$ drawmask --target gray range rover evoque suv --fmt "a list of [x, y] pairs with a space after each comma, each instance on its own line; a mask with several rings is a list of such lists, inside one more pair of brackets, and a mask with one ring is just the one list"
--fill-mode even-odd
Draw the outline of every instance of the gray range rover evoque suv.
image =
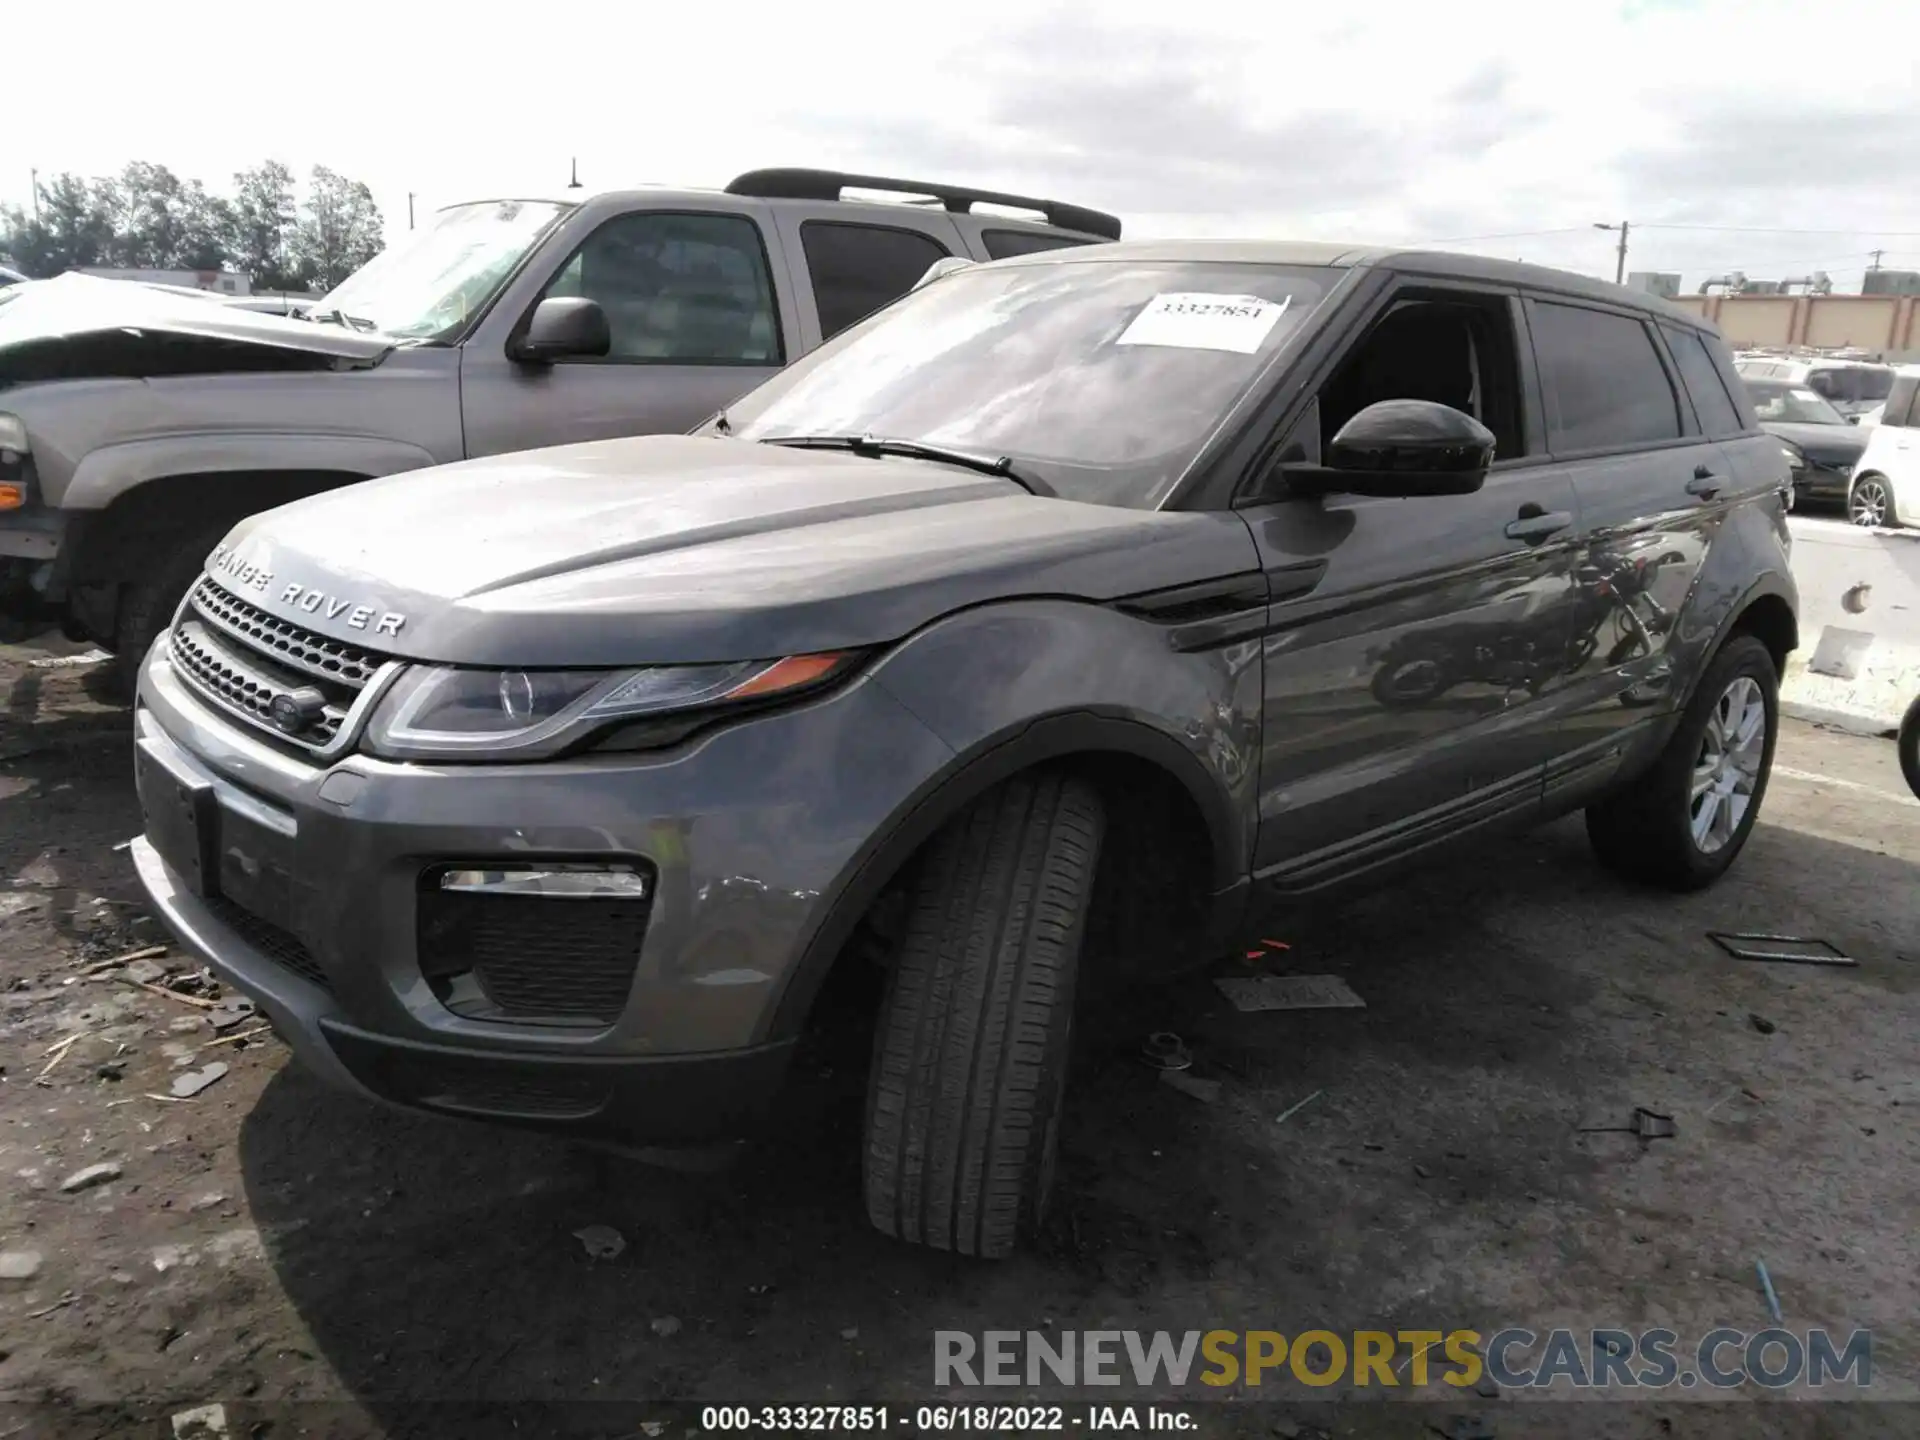
[[867, 1212], [890, 1235], [983, 1256], [1003, 1256], [1040, 1222], [1051, 1187], [1076, 979], [1219, 952], [1261, 895], [1304, 896], [1383, 877], [1449, 842], [1583, 808], [1598, 857], [1641, 881], [1687, 890], [1723, 873], [1755, 825], [1775, 745], [1777, 676], [1797, 641], [1780, 443], [1760, 431], [1718, 334], [1664, 302], [1568, 274], [1466, 257], [1294, 244], [1128, 242], [955, 269], [871, 317], [684, 436], [608, 441], [462, 462], [305, 499], [238, 524], [143, 665], [137, 713], [140, 878], [173, 932], [261, 1006], [308, 1064], [343, 1086], [417, 1109], [517, 1123], [620, 1146], [695, 1146], [749, 1134], [780, 1079], [829, 969], [886, 957], [864, 1139]]

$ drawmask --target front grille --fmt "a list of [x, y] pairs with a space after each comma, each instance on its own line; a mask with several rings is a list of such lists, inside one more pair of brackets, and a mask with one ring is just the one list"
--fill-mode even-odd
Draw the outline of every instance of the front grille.
[[633, 984], [650, 909], [649, 899], [557, 899], [548, 897], [452, 894], [429, 888], [421, 891], [417, 931], [418, 954], [423, 973], [438, 980], [471, 973], [487, 1000], [506, 1018], [591, 1020], [611, 1024], [623, 1011]]
[[[226, 711], [282, 741], [310, 751], [323, 750], [337, 739], [355, 700], [388, 657], [329, 638], [273, 616], [202, 575], [169, 639], [169, 657], [191, 688]], [[275, 696], [306, 688], [317, 689], [326, 701], [320, 714], [296, 734], [288, 734], [273, 722], [271, 707]]]
[[247, 943], [286, 969], [323, 989], [332, 990], [330, 980], [306, 946], [291, 932], [252, 913], [225, 897], [209, 897], [204, 901], [217, 920], [240, 935]]
[[398, 1053], [381, 1057], [373, 1084], [394, 1099], [442, 1110], [501, 1116], [536, 1116], [546, 1118], [582, 1118], [593, 1115], [606, 1104], [610, 1091], [606, 1081], [594, 1073], [569, 1071], [550, 1066], [536, 1069], [508, 1061], [488, 1062], [441, 1056], [427, 1057]]

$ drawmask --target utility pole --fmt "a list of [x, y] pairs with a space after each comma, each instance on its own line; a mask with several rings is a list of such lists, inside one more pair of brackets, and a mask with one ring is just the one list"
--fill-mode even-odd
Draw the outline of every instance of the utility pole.
[[415, 196], [415, 192], [408, 192], [409, 222], [409, 231], [415, 229], [415, 213], [414, 208]]
[[1877, 272], [1881, 267], [1881, 258], [1885, 252], [1882, 250], [1876, 250], [1871, 253], [1873, 263], [1872, 263], [1869, 269]]
[[30, 171], [33, 213], [36, 221], [41, 218], [40, 195], [38, 183], [38, 169], [33, 167]]
[[1625, 276], [1630, 222], [1623, 220], [1616, 225], [1594, 222], [1594, 228], [1606, 231], [1617, 231], [1620, 237], [1617, 249], [1616, 284], [1623, 284]]
[[583, 188], [581, 183], [578, 179], [577, 168], [577, 156], [571, 162], [572, 167], [570, 183], [567, 188], [572, 189], [578, 189]]

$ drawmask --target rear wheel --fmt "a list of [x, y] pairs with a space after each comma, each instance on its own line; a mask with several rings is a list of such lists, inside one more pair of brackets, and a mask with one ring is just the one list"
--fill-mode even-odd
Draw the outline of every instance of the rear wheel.
[[1585, 813], [1589, 838], [1598, 857], [1609, 869], [1633, 879], [1681, 892], [1703, 888], [1728, 870], [1749, 837], [1764, 797], [1777, 735], [1777, 676], [1770, 653], [1758, 638], [1742, 634], [1730, 640], [1714, 659], [1664, 751], [1650, 770]]
[[1014, 778], [971, 804], [933, 841], [914, 887], [904, 944], [889, 979], [876, 1034], [866, 1116], [864, 1180], [868, 1216], [877, 1228], [902, 1240], [985, 1258], [1003, 1258], [1040, 1227], [1051, 1194], [1067, 1071], [1075, 978], [1104, 830], [1104, 808], [1092, 787], [1070, 776], [1046, 773]]
[[1847, 500], [1847, 512], [1851, 522], [1864, 527], [1881, 527], [1897, 525], [1890, 484], [1879, 473], [1869, 472], [1858, 477], [1850, 485]]
[[1908, 707], [1898, 733], [1898, 756], [1905, 780], [1915, 795], [1920, 798], [1920, 696]]

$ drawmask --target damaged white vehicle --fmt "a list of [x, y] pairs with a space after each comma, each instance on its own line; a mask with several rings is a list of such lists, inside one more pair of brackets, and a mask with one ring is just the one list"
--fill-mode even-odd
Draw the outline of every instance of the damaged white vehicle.
[[[292, 500], [369, 478], [486, 455], [623, 436], [687, 432], [796, 358], [907, 292], [931, 265], [951, 257], [976, 260], [1119, 238], [1119, 220], [1078, 206], [947, 186], [810, 170], [758, 170], [720, 191], [653, 189], [454, 205], [294, 318], [256, 312], [165, 288], [75, 274], [0, 288], [0, 638], [17, 638], [48, 623], [114, 651], [129, 677], [215, 546], [238, 520]], [[843, 189], [934, 196], [940, 207], [840, 196]], [[1035, 211], [1033, 220], [973, 211], [976, 203]]]

